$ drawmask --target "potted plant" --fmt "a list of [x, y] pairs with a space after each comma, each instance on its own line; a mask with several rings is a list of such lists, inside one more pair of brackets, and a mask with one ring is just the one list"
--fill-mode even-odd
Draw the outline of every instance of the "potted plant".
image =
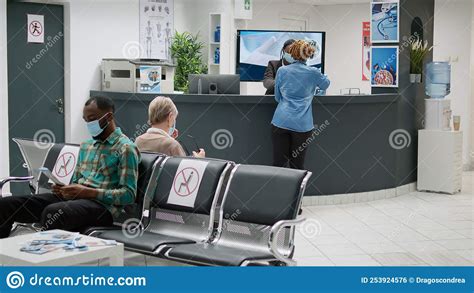
[[207, 68], [202, 59], [202, 50], [204, 46], [204, 43], [198, 40], [199, 34], [194, 35], [188, 32], [184, 32], [182, 33], [176, 32], [173, 38], [173, 41], [171, 47], [171, 52], [172, 56], [175, 60], [176, 66], [176, 70], [174, 80], [174, 87], [176, 91], [184, 92], [188, 92], [188, 74], [200, 74], [207, 73]]
[[423, 42], [423, 41], [418, 39], [410, 43], [410, 79], [411, 83], [421, 83], [422, 77], [423, 68], [424, 60], [426, 56], [433, 48], [434, 46], [428, 47], [428, 41]]

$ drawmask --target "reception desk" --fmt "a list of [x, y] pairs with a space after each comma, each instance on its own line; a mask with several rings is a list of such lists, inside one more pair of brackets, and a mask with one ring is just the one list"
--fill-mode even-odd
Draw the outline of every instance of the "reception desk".
[[[334, 96], [315, 97], [313, 107], [316, 129], [311, 141], [307, 145], [308, 150], [305, 166], [313, 175], [306, 189], [306, 195], [326, 195], [363, 192], [388, 189], [412, 182], [412, 178], [396, 173], [402, 167], [410, 171], [413, 162], [409, 161], [405, 162], [398, 159], [399, 150], [393, 147], [389, 140], [391, 133], [398, 128], [398, 122], [401, 114], [398, 106], [400, 98], [395, 94], [382, 94], [378, 95]], [[188, 135], [194, 136], [199, 146], [205, 149], [208, 157], [231, 160], [237, 163], [272, 165], [271, 121], [276, 105], [273, 96], [207, 95], [173, 95], [168, 95], [178, 107], [177, 127], [188, 148], [194, 148], [192, 140], [186, 139]], [[91, 96], [103, 95], [112, 98], [116, 104], [116, 118], [118, 125], [132, 140], [146, 131], [148, 103], [157, 95], [91, 91]]]

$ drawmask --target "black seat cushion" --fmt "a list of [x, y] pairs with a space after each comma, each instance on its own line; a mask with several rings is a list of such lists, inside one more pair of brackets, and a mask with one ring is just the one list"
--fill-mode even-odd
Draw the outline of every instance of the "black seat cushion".
[[153, 167], [155, 163], [158, 158], [163, 156], [165, 156], [161, 154], [145, 152], [141, 152], [141, 158], [139, 166], [139, 171], [137, 183], [137, 189], [136, 204], [141, 208], [150, 179], [153, 171]]
[[232, 214], [236, 211], [240, 211], [237, 221], [271, 226], [281, 220], [288, 220], [296, 218], [302, 194], [300, 194], [302, 182], [308, 171], [266, 166], [252, 165], [239, 165], [232, 178], [227, 196], [224, 202], [224, 214]]
[[94, 236], [104, 239], [115, 240], [118, 242], [124, 243], [125, 247], [127, 248], [139, 250], [145, 252], [152, 253], [160, 246], [166, 244], [183, 244], [194, 243], [194, 241], [182, 238], [174, 237], [161, 234], [146, 232], [139, 236], [135, 237], [128, 236], [121, 230], [110, 230], [104, 231], [97, 235]]
[[153, 167], [155, 163], [158, 159], [164, 155], [156, 153], [141, 152], [141, 158], [139, 166], [138, 178], [137, 183], [137, 191], [136, 196], [135, 203], [130, 205], [124, 206], [124, 213], [120, 214], [114, 221], [118, 223], [122, 223], [131, 218], [141, 218], [141, 215], [148, 185], [150, 181], [151, 176], [153, 172]]
[[178, 245], [172, 248], [167, 254], [170, 259], [177, 259], [192, 263], [215, 266], [240, 266], [245, 260], [262, 260], [272, 259], [276, 258], [269, 253], [264, 253], [256, 251], [244, 250], [205, 243], [197, 243], [195, 244], [190, 244]]

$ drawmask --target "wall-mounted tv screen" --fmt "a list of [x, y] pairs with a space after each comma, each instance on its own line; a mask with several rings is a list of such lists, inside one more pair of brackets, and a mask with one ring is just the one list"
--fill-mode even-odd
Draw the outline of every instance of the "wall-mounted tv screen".
[[312, 59], [308, 60], [308, 65], [319, 68], [324, 73], [325, 34], [325, 32], [307, 31], [275, 31], [253, 30], [238, 30], [236, 73], [240, 75], [242, 81], [262, 81], [264, 77], [264, 73], [269, 61], [281, 59], [281, 50], [285, 42], [289, 39], [314, 41], [316, 43], [317, 51]]

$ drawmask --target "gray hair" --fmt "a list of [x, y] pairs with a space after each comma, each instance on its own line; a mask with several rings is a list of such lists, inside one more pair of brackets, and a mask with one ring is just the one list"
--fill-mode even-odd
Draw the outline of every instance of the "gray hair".
[[170, 113], [176, 114], [177, 116], [178, 112], [177, 108], [173, 102], [169, 97], [159, 96], [150, 102], [148, 113], [149, 119], [150, 124], [160, 123], [166, 120]]

